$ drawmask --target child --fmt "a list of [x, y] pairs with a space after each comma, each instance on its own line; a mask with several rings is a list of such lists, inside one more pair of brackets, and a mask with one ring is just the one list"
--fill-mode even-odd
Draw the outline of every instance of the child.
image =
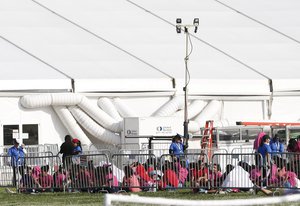
[[134, 175], [132, 168], [128, 165], [124, 167], [124, 171], [125, 175], [123, 178], [123, 182], [122, 184], [127, 192], [138, 192], [142, 191], [140, 187], [140, 184], [138, 179], [136, 175]]
[[72, 141], [74, 145], [73, 153], [74, 155], [78, 155], [82, 154], [82, 148], [81, 143], [79, 139], [76, 138], [72, 140]]
[[74, 146], [73, 151], [74, 156], [72, 158], [73, 163], [78, 164], [80, 164], [80, 157], [79, 157], [82, 153], [82, 151], [81, 142], [77, 139], [76, 138], [72, 140]]
[[41, 169], [41, 173], [39, 178], [39, 182], [40, 186], [44, 192], [52, 191], [53, 179], [52, 175], [48, 174], [49, 170], [49, 165], [45, 165], [47, 166], [42, 166]]

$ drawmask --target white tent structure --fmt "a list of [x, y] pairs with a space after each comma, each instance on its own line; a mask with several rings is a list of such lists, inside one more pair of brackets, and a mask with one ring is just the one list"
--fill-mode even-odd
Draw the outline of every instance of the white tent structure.
[[[184, 61], [186, 44], [184, 34], [177, 34], [175, 28], [176, 18], [182, 18], [183, 23], [190, 24], [196, 16], [200, 19], [199, 32], [195, 33], [191, 32], [190, 56], [188, 65], [190, 76], [188, 88], [190, 131], [195, 134], [206, 119], [225, 120], [229, 124], [245, 120], [266, 120], [297, 121], [300, 117], [299, 107], [300, 103], [300, 22], [299, 18], [300, 2], [296, 0], [200, 0], [158, 0], [152, 1], [138, 0], [0, 0], [0, 120], [1, 126], [0, 145], [5, 144], [5, 129], [18, 128], [21, 133], [27, 128], [22, 125], [37, 125], [39, 143], [61, 142], [67, 133], [80, 138], [86, 144], [104, 142], [116, 145], [120, 140], [123, 117], [170, 116], [182, 116], [185, 69]], [[6, 127], [6, 125], [15, 125], [15, 127]]]

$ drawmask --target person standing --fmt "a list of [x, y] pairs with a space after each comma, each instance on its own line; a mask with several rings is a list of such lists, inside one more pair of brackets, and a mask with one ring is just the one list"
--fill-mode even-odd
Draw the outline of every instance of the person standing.
[[177, 157], [181, 156], [179, 155], [184, 155], [184, 151], [188, 148], [188, 146], [183, 144], [182, 141], [182, 136], [179, 134], [177, 134], [173, 139], [171, 144], [169, 148], [169, 152], [170, 154], [174, 154]]
[[280, 140], [277, 134], [272, 138], [271, 142], [270, 140], [270, 146], [273, 153], [275, 153], [271, 155], [274, 156], [280, 156], [281, 158], [281, 153], [285, 152], [284, 151], [284, 146]]
[[13, 186], [16, 186], [16, 177], [18, 170], [18, 168], [22, 166], [22, 168], [24, 168], [25, 162], [25, 154], [22, 147], [19, 147], [19, 142], [15, 139], [13, 139], [13, 145], [8, 151], [8, 155], [10, 156], [11, 160], [11, 165], [13, 169]]
[[68, 156], [72, 156], [74, 153], [74, 145], [72, 141], [72, 137], [70, 135], [66, 135], [65, 137], [65, 141], [60, 147], [60, 151], [58, 152], [62, 154], [62, 161], [64, 166], [70, 165], [69, 164], [67, 164], [71, 162], [71, 158], [68, 158]]

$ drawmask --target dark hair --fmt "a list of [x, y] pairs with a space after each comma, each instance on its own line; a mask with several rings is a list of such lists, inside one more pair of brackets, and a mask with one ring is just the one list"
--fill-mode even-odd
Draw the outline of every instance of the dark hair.
[[65, 138], [65, 142], [72, 142], [72, 137], [70, 135], [66, 135]]
[[267, 139], [270, 139], [270, 136], [268, 135], [264, 135], [262, 138], [262, 140], [260, 144], [261, 147], [264, 143], [265, 143]]

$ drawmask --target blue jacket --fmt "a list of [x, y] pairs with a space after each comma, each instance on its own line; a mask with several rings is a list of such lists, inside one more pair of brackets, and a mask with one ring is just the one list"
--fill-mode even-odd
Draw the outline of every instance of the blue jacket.
[[184, 148], [183, 143], [179, 142], [181, 143], [172, 142], [169, 149], [171, 154], [173, 154], [177, 156], [182, 155], [180, 154], [184, 154]]
[[17, 148], [13, 146], [14, 147], [9, 148], [8, 153], [8, 154], [11, 158], [11, 165], [14, 166], [19, 166], [24, 165], [24, 160], [25, 154], [22, 147], [19, 147]]
[[278, 141], [275, 142], [274, 140], [271, 140], [270, 145], [272, 152], [280, 153], [279, 152], [281, 153], [284, 152], [284, 145]]
[[267, 162], [266, 161], [266, 154], [271, 154], [272, 152], [272, 151], [269, 145], [268, 144], [264, 144], [258, 148], [258, 153], [260, 153], [263, 159], [263, 164], [264, 166]]

